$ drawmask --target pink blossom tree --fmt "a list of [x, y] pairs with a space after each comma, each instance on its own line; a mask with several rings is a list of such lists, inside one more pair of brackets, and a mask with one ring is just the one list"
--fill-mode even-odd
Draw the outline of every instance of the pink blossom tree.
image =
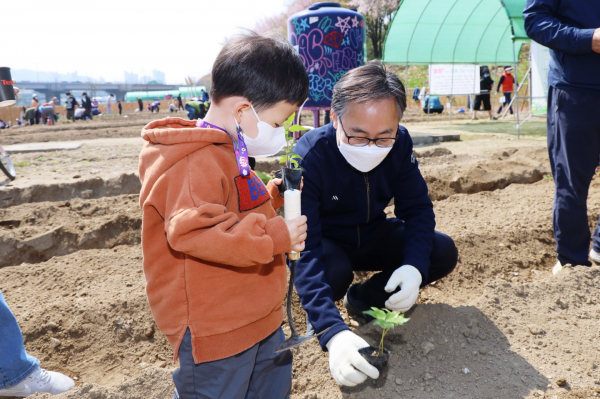
[[381, 59], [383, 54], [383, 45], [389, 26], [394, 15], [399, 6], [400, 0], [352, 0], [348, 1], [349, 5], [357, 8], [358, 12], [364, 15], [366, 19], [366, 33], [371, 45], [369, 58]]

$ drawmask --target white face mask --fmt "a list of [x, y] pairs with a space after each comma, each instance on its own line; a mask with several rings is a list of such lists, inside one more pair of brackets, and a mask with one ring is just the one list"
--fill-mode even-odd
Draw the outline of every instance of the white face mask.
[[[276, 128], [265, 122], [260, 120], [252, 105], [250, 105], [258, 121], [257, 125], [258, 133], [256, 138], [251, 138], [244, 134], [244, 141], [247, 147], [249, 156], [256, 157], [271, 156], [279, 152], [286, 145], [285, 136], [285, 129], [283, 126]], [[238, 125], [237, 120], [236, 121], [236, 125]]]
[[394, 146], [382, 148], [373, 144], [362, 147], [353, 146], [344, 142], [340, 138], [340, 143], [338, 147], [341, 153], [348, 163], [356, 169], [364, 173], [371, 171], [382, 162]]

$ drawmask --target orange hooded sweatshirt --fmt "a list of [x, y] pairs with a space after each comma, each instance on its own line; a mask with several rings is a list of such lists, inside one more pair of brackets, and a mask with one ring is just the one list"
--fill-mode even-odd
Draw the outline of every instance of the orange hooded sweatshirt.
[[177, 360], [179, 346], [187, 328], [191, 332], [194, 362], [199, 363], [226, 358], [246, 350], [271, 334], [281, 325], [283, 318], [282, 304], [286, 291], [286, 268], [283, 254], [291, 250], [291, 242], [286, 223], [274, 210], [284, 203], [272, 182], [266, 187], [254, 172], [247, 178], [240, 177], [231, 137], [221, 130], [197, 128], [196, 122], [175, 118], [166, 118], [149, 123], [142, 131], [142, 137], [147, 141], [140, 154], [139, 172], [142, 184], [140, 202], [143, 212], [142, 237], [143, 260], [147, 294], [154, 319], [171, 344]]

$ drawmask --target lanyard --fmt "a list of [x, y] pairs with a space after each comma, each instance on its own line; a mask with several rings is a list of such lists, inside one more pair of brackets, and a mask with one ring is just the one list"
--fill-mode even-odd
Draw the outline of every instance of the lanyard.
[[238, 139], [237, 142], [233, 139], [233, 136], [223, 129], [217, 126], [201, 120], [199, 119], [197, 123], [197, 127], [202, 128], [211, 128], [220, 130], [230, 135], [232, 139], [233, 144], [237, 163], [240, 174], [243, 177], [250, 177], [250, 170], [247, 147], [243, 138], [242, 132], [240, 127], [237, 128]]

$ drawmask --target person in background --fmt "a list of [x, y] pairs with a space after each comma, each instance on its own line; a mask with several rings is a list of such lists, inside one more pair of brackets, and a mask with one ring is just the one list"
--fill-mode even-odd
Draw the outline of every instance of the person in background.
[[114, 94], [111, 93], [107, 98], [107, 115], [110, 115], [111, 110], [111, 106], [114, 100]]
[[497, 117], [493, 117], [491, 107], [490, 94], [492, 90], [494, 81], [491, 79], [491, 75], [488, 66], [480, 66], [480, 94], [476, 95], [474, 103], [473, 114], [472, 120], [477, 120], [477, 111], [479, 111], [483, 102], [484, 111], [488, 111], [489, 119], [497, 119]]
[[[548, 78], [547, 134], [549, 158], [555, 186], [554, 202], [552, 219], [558, 260], [553, 269], [554, 275], [567, 266], [591, 266], [590, 258], [600, 265], [600, 221], [591, 237], [587, 208], [587, 199], [590, 185], [600, 157], [600, 1], [578, 0], [528, 0], [523, 13], [525, 28], [529, 37], [544, 46], [549, 47], [551, 56]], [[593, 236], [592, 249], [589, 244]]]
[[53, 125], [55, 120], [55, 111], [54, 106], [59, 100], [55, 97], [49, 101], [51, 102], [45, 103], [38, 108], [41, 116], [40, 116], [43, 125]]
[[142, 112], [143, 110], [143, 103], [141, 99], [141, 98], [138, 97], [137, 99], [139, 112]]
[[156, 113], [159, 113], [160, 109], [160, 101], [157, 97], [152, 103], [151, 107], [151, 111], [153, 114], [156, 110]]
[[[49, 393], [54, 395], [69, 391], [74, 385], [74, 381], [67, 376], [60, 373], [46, 370], [40, 367], [40, 361], [27, 353], [24, 344], [23, 336], [16, 319], [0, 291], [0, 397], [26, 397], [38, 393]], [[15, 96], [20, 91], [14, 86]]]
[[69, 91], [65, 94], [67, 95], [66, 104], [66, 116], [67, 120], [73, 120], [74, 118], [75, 110], [79, 105], [75, 98], [74, 97]]
[[209, 101], [209, 96], [207, 92], [203, 89], [201, 89], [201, 98], [200, 98], [202, 102], [206, 102]]
[[[511, 101], [511, 95], [514, 89], [514, 77], [511, 72], [514, 68], [509, 66], [504, 68], [504, 72], [502, 76], [499, 81], [496, 92], [500, 92], [501, 86], [505, 101], [500, 106], [496, 114], [500, 114], [504, 106], [509, 106]], [[511, 105], [509, 108], [511, 116], [514, 113]]]
[[39, 102], [38, 99], [37, 94], [34, 93], [32, 99], [31, 103], [31, 107], [33, 107], [37, 108], [39, 106]]
[[182, 98], [181, 94], [178, 94], [177, 98], [178, 104], [178, 110], [183, 109], [184, 109], [183, 104]]
[[168, 103], [170, 112], [178, 112], [178, 108], [172, 103], [170, 102]]
[[92, 104], [91, 99], [86, 95], [88, 94], [84, 92], [82, 95], [83, 96], [82, 101], [82, 106], [85, 110], [83, 119], [85, 119], [85, 117], [89, 118], [91, 120], [93, 119], [92, 114]]
[[119, 101], [117, 101], [117, 102], [119, 113], [120, 116], [122, 113], [122, 103]]
[[85, 112], [86, 112], [84, 108], [77, 108], [75, 111], [74, 116], [74, 120], [85, 120]]
[[191, 100], [193, 101], [188, 101], [185, 105], [184, 109], [188, 112], [188, 116], [189, 120], [194, 120], [199, 118], [202, 119], [205, 114], [204, 109], [203, 103], [197, 100]]

